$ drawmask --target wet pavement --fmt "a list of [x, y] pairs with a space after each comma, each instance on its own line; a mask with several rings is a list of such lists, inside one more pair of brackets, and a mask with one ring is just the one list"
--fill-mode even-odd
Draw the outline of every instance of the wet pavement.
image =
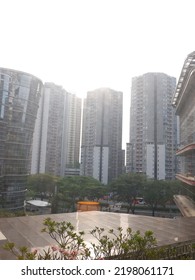
[[77, 231], [84, 231], [85, 235], [84, 238], [86, 242], [94, 242], [96, 241], [90, 233], [90, 231], [96, 227], [104, 227], [107, 233], [111, 229], [117, 229], [119, 226], [125, 229], [129, 227], [134, 231], [139, 230], [142, 234], [148, 230], [152, 230], [157, 240], [159, 245], [171, 244], [191, 240], [195, 240], [195, 217], [180, 217], [175, 219], [155, 217], [118, 213], [94, 211], [90, 211], [86, 212], [80, 212], [31, 216], [4, 218], [0, 218], [0, 231], [1, 235], [0, 246], [0, 259], [11, 259], [14, 257], [10, 253], [2, 249], [2, 244], [8, 241], [13, 242], [18, 246], [24, 246], [37, 249], [56, 244], [54, 242], [47, 233], [42, 233], [41, 230], [44, 226], [43, 225], [44, 220], [48, 217], [58, 222], [65, 221], [71, 222]]

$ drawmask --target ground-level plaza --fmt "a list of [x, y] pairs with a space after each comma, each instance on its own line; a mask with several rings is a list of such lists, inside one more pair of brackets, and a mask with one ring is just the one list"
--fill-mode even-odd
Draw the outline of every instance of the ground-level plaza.
[[48, 217], [58, 222], [65, 221], [71, 222], [77, 231], [84, 231], [85, 233], [84, 238], [86, 242], [95, 242], [94, 238], [90, 233], [91, 230], [95, 228], [95, 226], [104, 228], [107, 231], [121, 227], [125, 229], [129, 227], [134, 231], [139, 230], [143, 233], [148, 230], [152, 230], [157, 240], [159, 245], [165, 245], [195, 240], [195, 217], [179, 217], [175, 219], [126, 214], [95, 211], [91, 211], [87, 212], [80, 212], [56, 214], [30, 216], [3, 218], [0, 219], [0, 259], [13, 259], [14, 257], [8, 252], [1, 248], [6, 241], [14, 242], [18, 248], [18, 246], [26, 246], [30, 248], [42, 248], [50, 245], [54, 245], [54, 242], [47, 233], [42, 233], [41, 230], [43, 227], [43, 221]]

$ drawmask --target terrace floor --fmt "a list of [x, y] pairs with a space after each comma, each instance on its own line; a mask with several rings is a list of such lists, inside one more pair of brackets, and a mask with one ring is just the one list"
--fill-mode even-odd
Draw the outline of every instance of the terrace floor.
[[54, 245], [54, 242], [47, 233], [42, 233], [41, 230], [43, 227], [43, 222], [45, 218], [50, 217], [54, 220], [59, 222], [64, 221], [68, 221], [72, 223], [77, 231], [85, 231], [85, 242], [95, 242], [94, 237], [89, 232], [96, 227], [103, 227], [107, 231], [110, 229], [116, 229], [120, 227], [126, 228], [131, 227], [133, 231], [140, 230], [142, 234], [147, 230], [152, 230], [157, 240], [159, 245], [163, 245], [170, 244], [192, 240], [195, 240], [195, 217], [180, 217], [175, 219], [144, 216], [128, 214], [94, 211], [89, 211], [87, 212], [80, 212], [56, 214], [42, 215], [17, 217], [3, 218], [0, 219], [0, 260], [7, 260], [15, 258], [8, 252], [1, 248], [6, 241], [14, 242], [18, 246], [27, 246], [31, 248], [42, 248], [50, 245]]

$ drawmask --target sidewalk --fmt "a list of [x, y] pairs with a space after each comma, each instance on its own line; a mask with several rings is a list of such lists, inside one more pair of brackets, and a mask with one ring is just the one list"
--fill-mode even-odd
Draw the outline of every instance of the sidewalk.
[[174, 195], [174, 200], [177, 206], [181, 212], [181, 214], [185, 217], [191, 217], [195, 216], [195, 202], [190, 199], [189, 197], [182, 195]]

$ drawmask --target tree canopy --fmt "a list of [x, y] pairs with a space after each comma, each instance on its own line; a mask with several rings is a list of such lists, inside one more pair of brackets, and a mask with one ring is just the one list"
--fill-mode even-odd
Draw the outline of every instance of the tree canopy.
[[54, 195], [56, 185], [59, 179], [59, 177], [48, 174], [34, 174], [36, 175], [32, 175], [28, 176], [27, 183], [27, 188], [29, 192], [29, 196], [38, 197], [42, 198], [46, 197], [50, 197]]
[[48, 174], [38, 174], [34, 175], [30, 175], [28, 178], [27, 188], [28, 190], [28, 197], [36, 198], [37, 197], [43, 199], [49, 199], [52, 205], [52, 213], [61, 212], [65, 212], [64, 211], [68, 212], [76, 210], [75, 206], [76, 200], [97, 200], [103, 196], [106, 192], [106, 187], [102, 185], [99, 181], [91, 177], [81, 176], [71, 176], [59, 177]]
[[143, 194], [143, 189], [146, 183], [147, 179], [148, 178], [144, 175], [135, 173], [131, 173], [126, 174], [123, 174], [110, 184], [110, 189], [113, 193], [115, 198], [119, 201], [125, 202], [129, 204], [129, 210], [130, 208], [133, 214], [135, 210], [135, 201], [136, 197], [144, 195]]

